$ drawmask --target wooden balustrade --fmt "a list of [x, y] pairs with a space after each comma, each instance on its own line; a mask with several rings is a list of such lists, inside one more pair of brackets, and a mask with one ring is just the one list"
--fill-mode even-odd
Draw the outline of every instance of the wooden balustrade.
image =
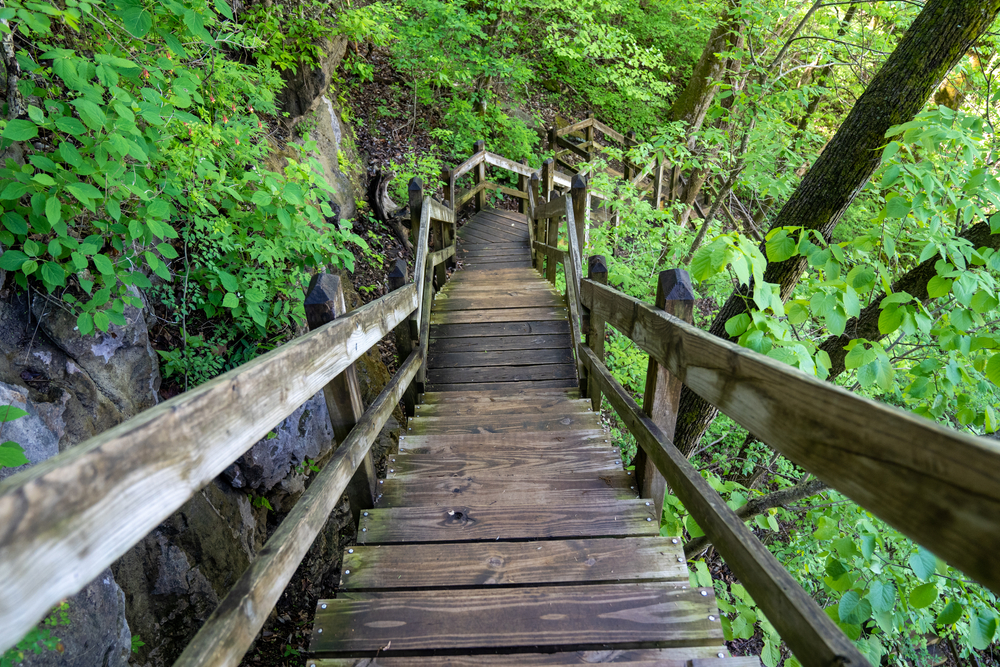
[[[333, 456], [177, 664], [190, 665], [234, 665], [239, 662], [336, 502], [347, 490], [354, 512], [371, 505], [375, 478], [367, 451], [398, 401], [412, 394], [411, 382], [425, 366], [434, 269], [454, 255], [454, 212], [424, 194], [416, 178], [410, 187], [417, 255], [415, 282], [405, 284], [405, 264], [390, 274], [394, 289], [381, 298], [348, 313], [336, 276], [315, 277], [305, 307], [312, 331], [0, 483], [0, 653], [22, 638], [59, 601], [77, 592], [169, 516], [317, 391], [324, 390], [339, 445]], [[365, 412], [352, 368], [354, 362], [395, 329], [398, 350], [406, 357], [402, 367], [376, 401]], [[427, 243], [433, 223], [437, 249], [430, 253]], [[417, 332], [419, 348], [412, 351], [413, 334]]]

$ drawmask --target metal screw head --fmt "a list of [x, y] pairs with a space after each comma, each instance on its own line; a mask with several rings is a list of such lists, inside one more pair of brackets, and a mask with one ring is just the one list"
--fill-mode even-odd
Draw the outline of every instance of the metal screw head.
[[363, 512], [363, 516], [368, 516], [368, 512]]
[[616, 459], [615, 464], [621, 464], [621, 461]]
[[324, 609], [328, 608], [326, 603], [323, 604], [321, 604], [321, 608]]
[[394, 473], [394, 469], [390, 469], [390, 473]]
[[631, 471], [627, 471], [627, 475], [631, 475]]
[[684, 562], [684, 561], [683, 557], [678, 556], [677, 558], [677, 562]]
[[351, 548], [347, 550], [349, 554], [353, 554], [354, 552], [353, 548]]
[[651, 506], [651, 503], [650, 502], [646, 502], [645, 505], [647, 506]]
[[317, 628], [317, 633], [321, 634], [323, 631], [322, 627], [321, 629], [320, 627], [318, 630]]
[[652, 520], [652, 518], [648, 517], [646, 518], [647, 522], [651, 522]]
[[344, 575], [350, 574], [350, 570], [345, 570], [344, 574], [346, 574]]
[[382, 484], [384, 483], [384, 480], [379, 480], [379, 483]]
[[708, 620], [713, 621], [717, 620], [716, 619], [714, 615], [709, 615]]
[[367, 528], [362, 528], [362, 532], [366, 532], [367, 530]]
[[679, 543], [679, 539], [678, 538], [674, 538], [670, 541], [674, 544], [678, 544]]
[[394, 457], [392, 460], [391, 458], [391, 462], [395, 462], [395, 461]]
[[708, 592], [707, 590], [703, 590], [699, 593], [703, 596], [708, 596]]
[[[718, 654], [717, 652], [717, 657], [722, 658], [724, 658], [724, 654], [723, 652], [719, 652]], [[313, 667], [315, 667], [314, 665]]]

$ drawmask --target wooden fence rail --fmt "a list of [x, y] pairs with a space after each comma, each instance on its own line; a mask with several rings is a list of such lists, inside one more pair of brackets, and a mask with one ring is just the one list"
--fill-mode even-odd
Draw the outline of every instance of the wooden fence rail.
[[[118, 426], [0, 483], [0, 653], [15, 644], [59, 601], [74, 594], [173, 513], [282, 420], [322, 388], [328, 389], [382, 338], [395, 331], [400, 349], [409, 355], [396, 377], [365, 413], [350, 381], [326, 394], [340, 445], [333, 457], [231, 593], [180, 664], [237, 664], [335, 503], [365, 460], [371, 441], [424, 365], [434, 268], [455, 254], [452, 209], [424, 196], [418, 180], [410, 185], [419, 211], [414, 231], [418, 240], [415, 282], [405, 285], [405, 266], [392, 292], [350, 313], [343, 313], [343, 301], [327, 294], [307, 307], [312, 326], [336, 317], [313, 331], [219, 377], [144, 412]], [[430, 225], [436, 225], [436, 252], [428, 252]], [[419, 331], [419, 349], [409, 353], [412, 331]], [[375, 481], [365, 471], [359, 489]], [[372, 502], [351, 496], [352, 505]]]

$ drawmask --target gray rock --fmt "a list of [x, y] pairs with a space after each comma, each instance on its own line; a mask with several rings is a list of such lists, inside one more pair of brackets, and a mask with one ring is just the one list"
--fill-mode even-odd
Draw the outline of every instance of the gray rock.
[[312, 110], [317, 99], [326, 93], [332, 82], [333, 75], [345, 55], [348, 41], [346, 36], [336, 36], [325, 41], [322, 51], [324, 55], [316, 68], [302, 65], [297, 69], [283, 73], [286, 84], [278, 99], [281, 110], [289, 114], [292, 124]]
[[125, 601], [123, 593], [108, 568], [74, 597], [69, 599], [66, 611], [69, 623], [52, 628], [52, 637], [59, 638], [61, 651], [45, 651], [40, 654], [30, 654], [19, 664], [24, 667], [127, 667], [131, 649], [131, 634], [125, 613]]
[[16, 468], [0, 467], [0, 481], [35, 464], [39, 463], [59, 453], [59, 440], [65, 431], [64, 414], [68, 395], [64, 395], [64, 401], [52, 403], [36, 403], [28, 398], [28, 390], [23, 387], [0, 382], [0, 406], [10, 405], [27, 411], [28, 415], [0, 424], [0, 441], [14, 441], [20, 445], [30, 463]]
[[91, 336], [81, 336], [77, 330], [75, 314], [51, 301], [35, 297], [31, 309], [47, 337], [89, 375], [104, 395], [108, 397], [126, 419], [156, 404], [160, 378], [157, 356], [149, 341], [145, 318], [142, 311], [130, 305], [124, 308], [125, 327], [111, 324], [107, 332], [97, 332]]
[[263, 544], [266, 534], [266, 511], [252, 507], [246, 495], [231, 488], [228, 483], [216, 481], [206, 487], [111, 567], [125, 592], [126, 611], [132, 631], [146, 644], [135, 653], [134, 664], [152, 667], [170, 666], [224, 596], [245, 570]]

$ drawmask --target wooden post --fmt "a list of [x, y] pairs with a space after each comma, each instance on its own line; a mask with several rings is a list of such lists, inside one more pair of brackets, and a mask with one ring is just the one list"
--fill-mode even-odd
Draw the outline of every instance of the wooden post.
[[[594, 353], [597, 358], [603, 362], [604, 358], [605, 324], [603, 319], [594, 316], [590, 309], [584, 309], [583, 317], [584, 319], [583, 328], [586, 335], [586, 344]], [[591, 280], [606, 285], [608, 277], [606, 262], [604, 256], [596, 255], [588, 258], [588, 268], [587, 277]], [[599, 385], [591, 376], [586, 388], [587, 396], [591, 400], [592, 408], [595, 412], [600, 412], [602, 399]]]
[[[355, 367], [352, 365], [324, 386], [324, 394], [335, 436], [337, 447], [345, 442], [351, 430], [365, 412]], [[348, 313], [339, 276], [323, 273], [312, 276], [304, 304], [309, 329], [314, 330]], [[361, 510], [373, 508], [377, 482], [375, 469], [370, 450], [359, 466], [347, 488], [352, 513], [357, 526]]]
[[411, 224], [410, 231], [410, 239], [414, 249], [414, 253], [417, 252], [423, 195], [423, 185], [420, 177], [415, 177], [409, 181], [408, 190], [409, 208]]
[[[593, 159], [597, 151], [595, 149], [593, 143], [595, 139], [595, 131], [592, 123], [585, 128], [585, 141], [588, 142], [587, 149], [588, 156], [588, 161]], [[585, 118], [593, 120], [595, 114], [591, 111], [585, 111]]]
[[628, 154], [628, 150], [636, 145], [636, 134], [634, 131], [630, 131], [626, 134], [625, 147], [624, 170], [624, 176], [625, 180], [629, 181], [637, 175], [638, 171], [631, 160]]
[[[671, 441], [675, 431], [678, 405], [682, 384], [680, 380], [650, 357], [646, 378], [643, 410]], [[674, 269], [659, 272], [655, 306], [688, 323], [692, 323], [694, 297], [688, 272], [682, 269]], [[665, 489], [665, 480], [640, 447], [634, 460], [636, 478], [643, 496], [653, 499], [656, 504], [656, 517], [661, 515]]]
[[441, 178], [444, 184], [443, 187], [443, 197], [445, 203], [451, 203], [454, 209], [455, 193], [455, 186], [454, 169], [442, 169]]
[[578, 250], [577, 265], [582, 267], [582, 258], [589, 239], [589, 227], [590, 197], [586, 179], [578, 174], [573, 177], [570, 192], [572, 199], [575, 224], [579, 246]]
[[[550, 158], [542, 163], [541, 178], [541, 202], [549, 202], [555, 194], [554, 189], [554, 160]], [[547, 222], [541, 221], [545, 226], [544, 243], [554, 247], [558, 245], [558, 218], [548, 218]], [[556, 278], [557, 262], [547, 255], [546, 260], [546, 278], [554, 285]], [[555, 130], [551, 129], [553, 140]]]
[[[529, 179], [528, 184], [529, 201], [531, 205], [529, 208], [529, 225], [532, 232], [533, 241], [543, 242], [544, 236], [542, 232], [541, 224], [540, 220], [534, 217], [536, 208], [540, 203], [540, 183], [541, 181], [539, 172], [534, 172]], [[532, 258], [532, 266], [540, 273], [543, 269], [543, 256], [532, 248], [531, 254]]]
[[[484, 160], [474, 167], [474, 187], [486, 181], [486, 165]], [[485, 187], [476, 194], [474, 199], [476, 212], [481, 211], [486, 208], [486, 194]], [[485, 150], [485, 143], [482, 139], [474, 143], [473, 153], [477, 154]]]
[[[528, 177], [522, 174], [518, 174], [517, 185], [518, 189], [523, 192], [527, 192], [528, 182]], [[519, 213], [525, 214], [529, 211], [529, 207], [527, 199], [520, 199], [518, 206]], [[522, 160], [520, 164], [527, 166], [527, 160]]]
[[662, 208], [664, 170], [664, 161], [662, 155], [658, 154], [655, 159], [654, 182], [652, 193], [653, 199], [653, 208], [657, 210]]
[[[432, 247], [434, 251], [443, 250], [447, 245], [447, 229], [451, 225], [443, 220], [432, 217], [430, 221], [433, 240]], [[445, 262], [442, 262], [434, 268], [434, 282], [436, 285], [436, 291], [440, 291], [444, 286], [447, 280], [446, 266]]]
[[[412, 351], [412, 343], [411, 318], [407, 318], [395, 328], [394, 332], [398, 361], [401, 365]], [[407, 281], [407, 268], [405, 260], [400, 258], [396, 260], [388, 276], [388, 291], [394, 291], [403, 287]], [[416, 386], [411, 382], [403, 394], [403, 400], [406, 416], [411, 417], [415, 415]], [[407, 425], [403, 424], [404, 430]]]
[[557, 140], [557, 129], [554, 127], [549, 127], [547, 132], [548, 150], [554, 154], [559, 152]]

